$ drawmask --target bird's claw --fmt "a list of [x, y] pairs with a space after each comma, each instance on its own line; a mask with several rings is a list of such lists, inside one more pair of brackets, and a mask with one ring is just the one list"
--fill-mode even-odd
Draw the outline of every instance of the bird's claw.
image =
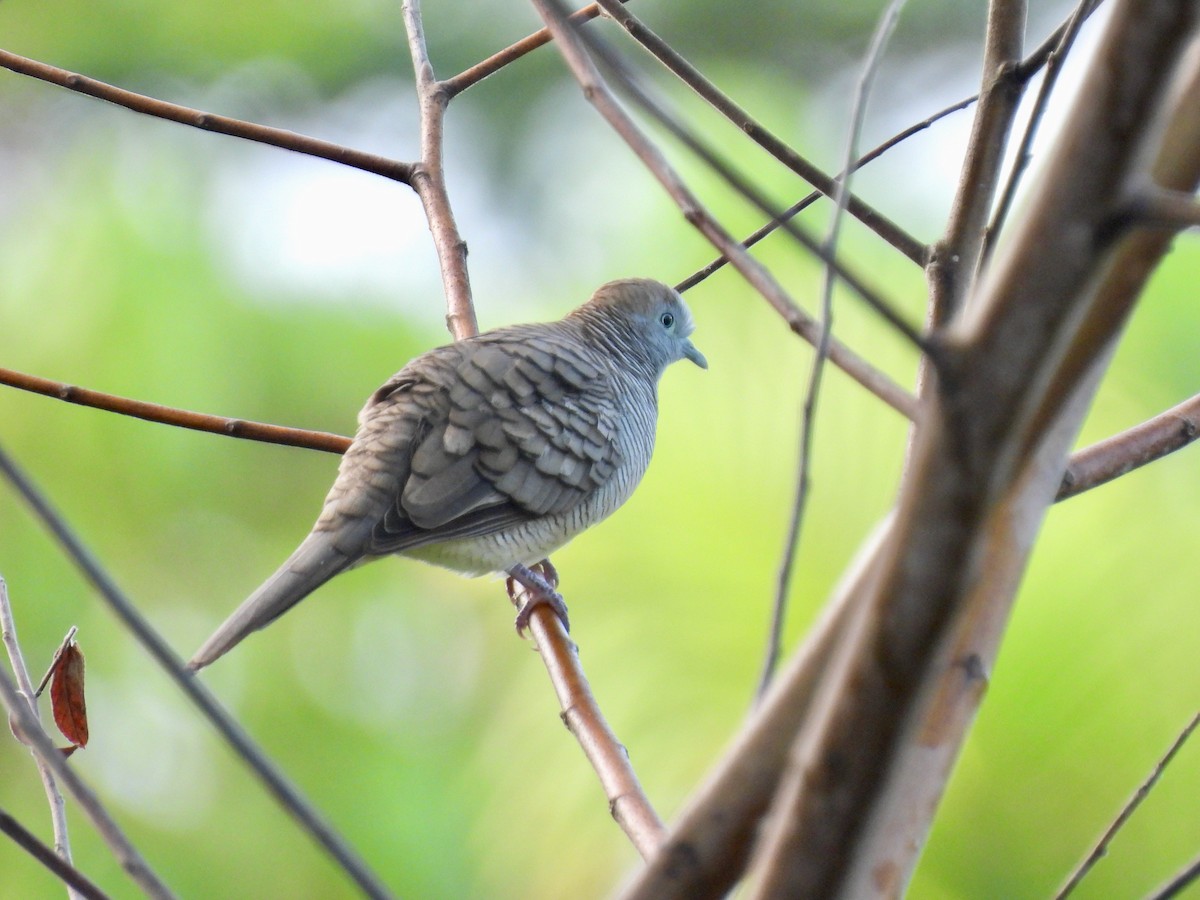
[[533, 567], [517, 566], [510, 570], [507, 585], [509, 596], [516, 601], [517, 585], [525, 589], [527, 600], [519, 609], [514, 622], [518, 635], [524, 637], [529, 625], [532, 614], [539, 606], [549, 606], [561, 622], [566, 632], [570, 630], [568, 611], [565, 601], [555, 589], [559, 583], [558, 574], [549, 560], [544, 560]]

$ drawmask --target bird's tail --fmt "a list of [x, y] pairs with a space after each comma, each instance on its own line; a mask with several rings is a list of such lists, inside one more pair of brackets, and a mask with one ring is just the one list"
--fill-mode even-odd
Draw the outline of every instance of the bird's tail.
[[263, 628], [338, 573], [348, 568], [357, 560], [338, 549], [330, 532], [318, 531], [310, 534], [276, 572], [239, 606], [199, 649], [187, 665], [195, 672], [218, 659], [253, 631]]

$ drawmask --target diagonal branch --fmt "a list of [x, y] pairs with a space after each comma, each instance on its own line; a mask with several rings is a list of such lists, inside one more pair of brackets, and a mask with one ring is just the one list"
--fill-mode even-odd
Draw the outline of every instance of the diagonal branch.
[[[800, 309], [766, 268], [751, 256], [713, 217], [651, 142], [621, 107], [603, 81], [574, 30], [556, 4], [550, 0], [533, 0], [535, 6], [555, 35], [559, 48], [588, 99], [633, 150], [680, 208], [685, 218], [715, 246], [788, 323], [792, 330], [814, 345], [819, 340], [820, 330], [814, 319]], [[911, 396], [880, 371], [842, 345], [835, 343], [830, 348], [830, 360], [854, 379], [894, 408], [910, 417], [914, 409]]]
[[[640, 44], [683, 82], [756, 143], [795, 173], [815, 187], [822, 195], [832, 198], [838, 193], [839, 178], [828, 175], [773, 134], [709, 80], [700, 71], [617, 0], [597, 0], [605, 13], [619, 24]], [[893, 221], [852, 193], [847, 199], [847, 211], [899, 252], [918, 265], [926, 264], [927, 247]]]
[[[296, 787], [280, 772], [236, 721], [183, 663], [122, 592], [26, 475], [4, 451], [0, 448], [0, 471], [53, 536], [111, 610], [255, 774], [261, 782], [304, 831], [330, 855], [366, 896], [386, 900], [392, 896], [356, 853], [304, 798]], [[83, 788], [69, 768], [70, 782], [56, 766], [55, 771], [78, 799]]]
[[0, 832], [4, 833], [26, 852], [86, 900], [108, 900], [108, 895], [70, 863], [65, 861], [14, 818], [0, 808]]
[[[898, 133], [855, 161], [853, 172], [872, 162], [894, 147], [916, 134], [930, 127], [940, 119], [966, 108], [979, 99], [976, 94], [947, 107]], [[818, 191], [813, 191], [784, 211], [779, 218], [766, 223], [741, 242], [742, 246], [748, 249], [779, 229], [782, 223], [779, 219], [785, 220], [793, 218], [825, 195]], [[683, 292], [703, 281], [728, 263], [728, 259], [724, 255], [717, 258], [676, 285], [676, 289]], [[842, 178], [845, 173], [839, 173], [835, 178]]]
[[203, 130], [240, 138], [332, 161], [408, 184], [412, 175], [412, 165], [282, 129], [209, 113], [142, 95], [78, 74], [5, 51], [0, 49], [0, 67], [103, 100], [139, 113], [179, 123]]
[[[562, 721], [578, 742], [598, 776], [609, 802], [610, 813], [643, 858], [650, 858], [661, 844], [665, 829], [643, 789], [627, 754], [604, 717], [585, 677], [578, 656], [578, 649], [567, 633], [558, 615], [538, 615], [536, 608], [530, 620], [530, 633], [550, 677], [560, 704]], [[528, 588], [518, 586], [512, 597], [519, 608], [529, 601]]]
[[1200, 724], [1200, 713], [1196, 713], [1176, 737], [1164, 755], [1156, 764], [1147, 778], [1127, 801], [1116, 817], [1105, 830], [1096, 844], [1056, 894], [1053, 900], [1063, 900], [1071, 895], [1094, 866], [1106, 855], [1109, 844], [1153, 789], [1178, 752]]
[[10, 726], [13, 732], [68, 790], [91, 821], [124, 870], [143, 892], [157, 900], [167, 900], [176, 896], [150, 867], [106, 809], [98, 797], [69, 764], [67, 760], [44, 730], [21, 692], [4, 671], [0, 668], [0, 705], [6, 709]]

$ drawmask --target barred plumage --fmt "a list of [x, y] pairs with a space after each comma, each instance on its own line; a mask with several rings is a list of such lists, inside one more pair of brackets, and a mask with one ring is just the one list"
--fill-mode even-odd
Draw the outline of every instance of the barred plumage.
[[649, 464], [654, 445], [658, 380], [667, 365], [686, 357], [704, 368], [706, 361], [688, 339], [694, 327], [687, 307], [671, 287], [646, 279], [628, 279], [603, 285], [588, 302], [558, 322], [506, 327], [433, 350], [413, 360], [372, 395], [359, 415], [359, 428], [312, 532], [286, 562], [208, 639], [189, 664], [194, 670], [209, 664], [254, 630], [263, 627], [333, 576], [354, 565], [389, 554], [407, 555], [473, 576], [539, 562], [583, 530], [608, 516], [629, 498]]

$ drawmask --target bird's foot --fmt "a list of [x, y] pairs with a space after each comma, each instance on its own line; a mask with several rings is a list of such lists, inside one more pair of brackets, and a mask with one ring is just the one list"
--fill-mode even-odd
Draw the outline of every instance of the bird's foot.
[[557, 591], [560, 582], [559, 575], [556, 568], [547, 557], [532, 567], [533, 571], [541, 574], [552, 590]]
[[559, 583], [557, 572], [549, 560], [544, 560], [532, 568], [518, 564], [508, 570], [507, 588], [510, 598], [517, 602], [517, 585], [525, 589], [528, 597], [524, 605], [520, 607], [515, 620], [515, 625], [518, 635], [523, 637], [528, 628], [532, 613], [539, 606], [545, 605], [550, 607], [562, 623], [565, 630], [569, 632], [569, 620], [567, 607], [562, 597], [555, 589]]

